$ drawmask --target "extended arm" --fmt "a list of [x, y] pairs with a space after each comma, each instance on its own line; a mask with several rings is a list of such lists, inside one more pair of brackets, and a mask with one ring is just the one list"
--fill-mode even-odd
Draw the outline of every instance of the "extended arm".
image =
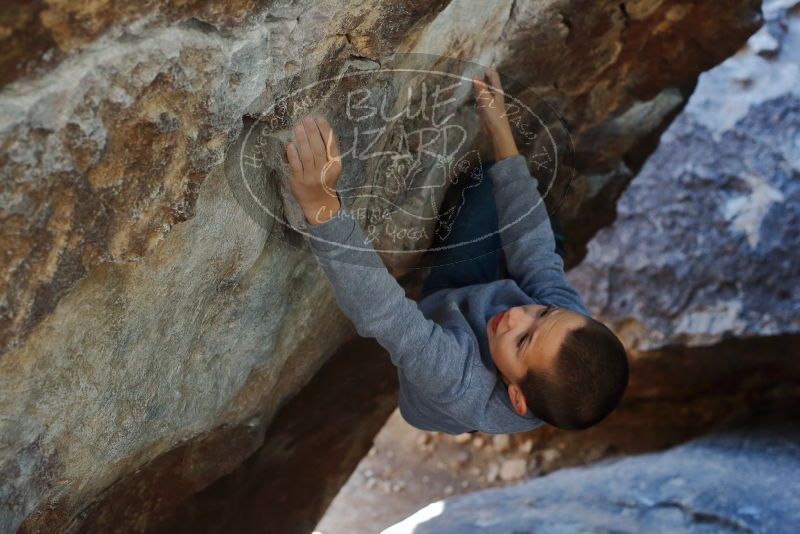
[[459, 397], [469, 385], [470, 372], [467, 355], [473, 350], [477, 351], [473, 334], [460, 329], [445, 329], [423, 315], [414, 301], [406, 297], [403, 289], [389, 273], [378, 255], [366, 241], [363, 231], [353, 218], [335, 216], [323, 223], [309, 226], [309, 243], [312, 251], [331, 284], [339, 307], [350, 319], [361, 336], [375, 338], [390, 354], [392, 363], [402, 369], [408, 379], [427, 392], [436, 400], [446, 402]]
[[537, 189], [537, 181], [530, 175], [525, 158], [518, 154], [496, 162], [488, 171], [492, 181], [501, 237], [506, 257], [509, 274], [528, 295], [545, 303], [568, 308], [588, 315], [580, 296], [565, 277], [562, 258], [555, 252], [555, 241], [545, 205]]
[[537, 181], [531, 176], [524, 157], [519, 155], [506, 112], [503, 92], [498, 73], [491, 68], [482, 78], [473, 78], [473, 84], [478, 112], [482, 129], [492, 140], [496, 162], [488, 171], [492, 180], [502, 242], [510, 275], [527, 294], [547, 304], [564, 307], [588, 315], [579, 295], [569, 283], [564, 274], [562, 258], [555, 252], [555, 242], [546, 208], [537, 190]]
[[391, 275], [355, 220], [340, 211], [341, 203], [335, 188], [341, 169], [341, 160], [335, 136], [325, 118], [317, 117], [316, 122], [308, 117], [294, 129], [297, 147], [290, 143], [287, 147], [287, 156], [292, 172], [291, 183], [292, 191], [306, 217], [305, 228], [311, 250], [331, 284], [339, 307], [354, 324], [358, 333], [365, 337], [374, 337], [390, 354], [392, 363], [403, 370], [406, 377], [436, 401], [448, 402], [460, 396], [468, 387], [471, 374], [469, 353], [478, 350], [473, 333], [458, 329], [446, 329], [426, 318]]

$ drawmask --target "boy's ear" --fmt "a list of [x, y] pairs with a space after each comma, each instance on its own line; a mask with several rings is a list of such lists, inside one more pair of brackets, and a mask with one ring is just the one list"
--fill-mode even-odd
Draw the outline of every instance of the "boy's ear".
[[523, 416], [527, 413], [528, 409], [527, 404], [521, 390], [518, 386], [514, 384], [510, 384], [508, 387], [508, 391], [509, 397], [516, 411], [519, 415]]

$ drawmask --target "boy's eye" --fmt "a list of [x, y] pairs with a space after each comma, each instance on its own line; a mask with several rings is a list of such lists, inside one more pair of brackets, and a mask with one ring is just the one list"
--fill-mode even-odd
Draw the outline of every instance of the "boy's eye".
[[542, 317], [548, 313], [551, 309], [550, 305], [540, 312], [539, 317]]
[[528, 336], [530, 334], [525, 334], [525, 335], [521, 337], [518, 343], [518, 348], [521, 347], [524, 342]]

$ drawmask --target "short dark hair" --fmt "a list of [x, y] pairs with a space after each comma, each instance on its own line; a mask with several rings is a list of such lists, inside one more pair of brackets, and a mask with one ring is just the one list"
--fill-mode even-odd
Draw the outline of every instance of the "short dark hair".
[[530, 369], [519, 385], [529, 409], [540, 419], [558, 428], [570, 430], [581, 430], [597, 424], [616, 408], [623, 395], [628, 383], [628, 359], [624, 346], [614, 333], [602, 323], [588, 316], [584, 325], [567, 333], [549, 373], [535, 373]]

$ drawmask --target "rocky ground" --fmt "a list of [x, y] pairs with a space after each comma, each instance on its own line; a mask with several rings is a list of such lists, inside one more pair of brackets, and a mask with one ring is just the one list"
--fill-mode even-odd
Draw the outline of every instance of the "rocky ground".
[[416, 429], [404, 421], [396, 409], [374, 441], [374, 445], [335, 499], [316, 529], [323, 534], [352, 533], [374, 534], [393, 524], [429, 503], [455, 495], [467, 493], [486, 488], [503, 486], [544, 473], [545, 467], [561, 454], [558, 447], [533, 451], [534, 439], [523, 435], [491, 435], [478, 433], [455, 436]]
[[318, 531], [326, 534], [378, 532], [431, 503], [457, 495], [494, 487], [515, 485], [522, 479], [538, 478], [565, 468], [588, 465], [604, 460], [666, 449], [724, 427], [735, 421], [772, 413], [791, 413], [800, 402], [800, 360], [789, 366], [786, 360], [800, 354], [800, 335], [744, 340], [731, 340], [712, 347], [673, 349], [636, 355], [632, 362], [630, 385], [621, 405], [605, 421], [582, 432], [561, 431], [545, 425], [530, 432], [510, 435], [464, 434], [458, 436], [420, 431], [407, 424], [396, 410], [376, 437], [368, 455], [362, 459], [317, 526]]
[[789, 420], [770, 417], [753, 420], [697, 439], [667, 451], [619, 459], [591, 466], [567, 469], [511, 487], [481, 491], [436, 504], [383, 533], [448, 534], [467, 534], [487, 532], [530, 532], [531, 525], [536, 525], [536, 532], [586, 532], [698, 534], [796, 532], [800, 521], [800, 493], [791, 489], [795, 485], [800, 468], [800, 427], [795, 413]]

